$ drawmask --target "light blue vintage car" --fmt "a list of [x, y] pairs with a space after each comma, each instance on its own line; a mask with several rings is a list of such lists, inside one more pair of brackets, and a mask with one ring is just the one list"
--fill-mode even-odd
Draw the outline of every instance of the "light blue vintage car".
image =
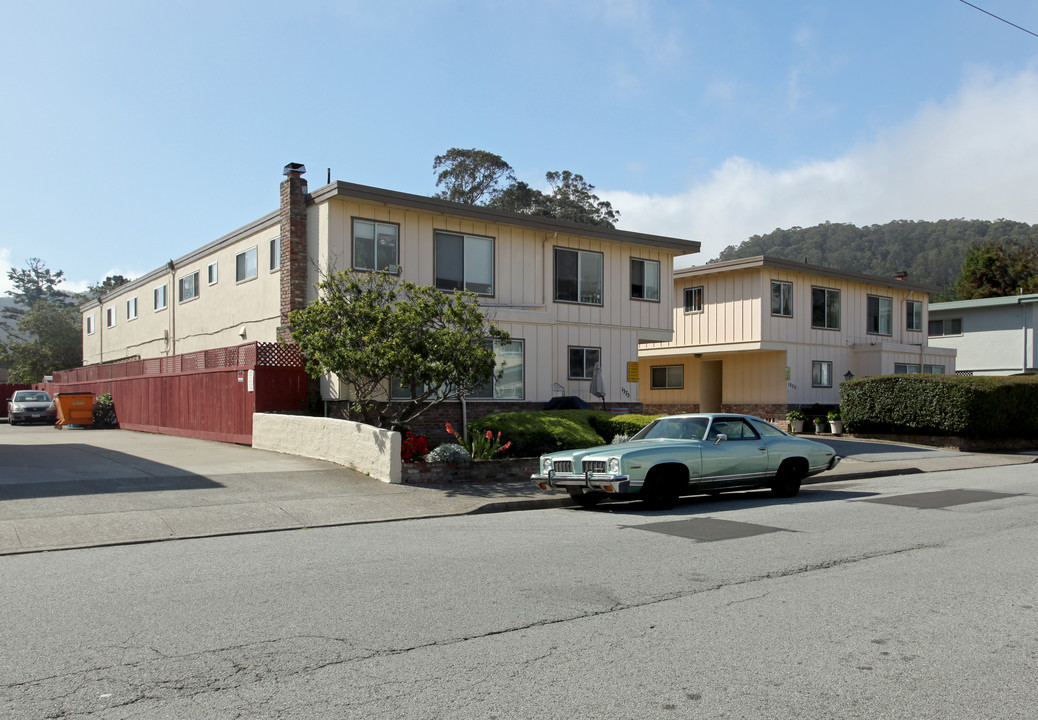
[[663, 417], [654, 420], [627, 442], [582, 449], [561, 451], [541, 456], [538, 473], [531, 478], [542, 490], [565, 489], [579, 505], [590, 507], [607, 498], [640, 497], [655, 507], [672, 507], [680, 495], [768, 487], [776, 497], [793, 497], [798, 493], [802, 479], [834, 468], [841, 459], [828, 445], [792, 436], [760, 418], [733, 414], [689, 414]]

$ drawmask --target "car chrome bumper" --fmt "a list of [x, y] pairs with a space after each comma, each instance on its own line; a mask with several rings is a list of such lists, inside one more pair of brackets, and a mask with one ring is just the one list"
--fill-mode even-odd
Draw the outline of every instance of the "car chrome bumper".
[[552, 471], [547, 474], [535, 474], [530, 477], [533, 483], [543, 490], [556, 489], [581, 489], [585, 492], [602, 492], [616, 494], [622, 494], [630, 491], [630, 478], [626, 475], [595, 474], [589, 471], [583, 475], [565, 475], [559, 476]]

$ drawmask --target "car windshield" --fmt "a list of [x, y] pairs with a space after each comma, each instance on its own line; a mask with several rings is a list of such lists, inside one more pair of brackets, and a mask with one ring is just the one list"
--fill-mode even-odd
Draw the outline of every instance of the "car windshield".
[[661, 418], [649, 424], [634, 436], [631, 440], [660, 439], [702, 440], [706, 430], [708, 422], [706, 418]]
[[13, 397], [13, 402], [50, 402], [50, 397], [46, 392], [40, 391], [17, 391]]

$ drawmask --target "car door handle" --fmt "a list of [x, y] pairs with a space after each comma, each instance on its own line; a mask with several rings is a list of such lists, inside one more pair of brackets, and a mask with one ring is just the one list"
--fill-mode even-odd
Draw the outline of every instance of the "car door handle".
[[766, 446], [761, 446], [763, 447], [758, 447], [758, 450], [761, 452], [766, 452], [767, 450]]

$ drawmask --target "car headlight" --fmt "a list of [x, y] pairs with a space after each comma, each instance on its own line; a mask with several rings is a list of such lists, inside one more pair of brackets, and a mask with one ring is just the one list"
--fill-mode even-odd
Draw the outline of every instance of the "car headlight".
[[542, 468], [545, 473], [550, 472], [553, 468], [553, 463], [552, 458], [548, 457], [544, 457], [542, 460]]
[[619, 474], [621, 465], [619, 458], [615, 457], [611, 457], [608, 461], [608, 469], [610, 474]]

